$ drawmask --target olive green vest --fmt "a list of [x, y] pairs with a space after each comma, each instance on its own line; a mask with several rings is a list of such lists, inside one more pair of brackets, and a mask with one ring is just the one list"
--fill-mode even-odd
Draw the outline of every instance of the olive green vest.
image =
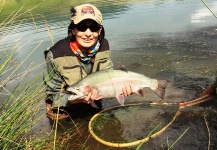
[[[58, 71], [62, 76], [66, 83], [66, 84], [71, 85], [78, 81], [84, 77], [88, 75], [87, 74], [82, 66], [78, 60], [79, 59], [75, 56], [63, 56], [65, 57], [61, 57], [54, 59], [54, 62], [57, 67]], [[111, 68], [112, 64], [110, 60], [110, 52], [108, 51], [102, 51], [104, 52], [99, 52], [96, 54], [93, 66], [91, 73], [101, 70], [107, 69]]]

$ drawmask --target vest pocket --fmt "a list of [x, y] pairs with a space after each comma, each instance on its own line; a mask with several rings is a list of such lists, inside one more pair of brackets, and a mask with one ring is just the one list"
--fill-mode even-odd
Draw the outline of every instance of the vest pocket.
[[81, 79], [81, 75], [82, 75], [80, 66], [63, 66], [62, 73], [63, 77], [65, 81], [68, 85], [71, 85], [75, 83]]
[[96, 71], [107, 69], [111, 68], [112, 63], [111, 62], [109, 59], [102, 59], [98, 62], [97, 66]]

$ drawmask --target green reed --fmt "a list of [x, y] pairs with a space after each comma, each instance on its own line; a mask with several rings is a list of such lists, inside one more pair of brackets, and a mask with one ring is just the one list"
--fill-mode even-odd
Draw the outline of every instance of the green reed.
[[217, 16], [213, 11], [204, 0], [201, 0], [207, 8], [208, 9], [209, 9], [212, 14], [216, 19], [217, 17]]
[[[32, 149], [36, 150], [47, 149], [66, 149], [71, 139], [75, 140], [76, 138], [82, 134], [78, 130], [77, 124], [73, 122], [70, 129], [61, 133], [57, 133], [58, 129], [59, 121], [54, 122], [53, 128], [48, 129], [44, 129], [42, 125], [49, 126], [45, 123], [48, 118], [46, 117], [45, 98], [45, 87], [42, 80], [43, 72], [36, 69], [42, 70], [46, 66], [45, 63], [34, 65], [31, 62], [28, 67], [23, 71], [21, 71], [32, 57], [35, 57], [34, 54], [39, 48], [45, 40], [50, 39], [53, 44], [54, 41], [49, 25], [44, 16], [36, 12], [32, 13], [32, 11], [36, 11], [36, 8], [45, 1], [45, 0], [32, 8], [26, 10], [22, 7], [8, 15], [8, 17], [0, 23], [0, 32], [6, 28], [10, 28], [7, 33], [2, 32], [0, 39], [0, 45], [2, 45], [4, 41], [9, 40], [11, 35], [20, 27], [25, 19], [31, 19], [35, 28], [36, 32], [30, 39], [28, 37], [21, 37], [21, 39], [0, 51], [0, 76], [2, 80], [0, 83], [0, 90], [3, 97], [0, 101], [0, 149], [5, 150], [12, 149]], [[33, 17], [40, 16], [44, 21], [44, 25], [47, 30], [47, 36], [41, 39], [36, 46], [31, 49], [26, 57], [20, 62], [16, 60], [16, 54], [20, 51], [27, 48], [32, 41], [41, 34], [37, 32], [37, 23]], [[5, 1], [0, 2], [0, 14], [4, 6]], [[25, 40], [28, 39], [28, 41], [21, 45], [19, 45], [22, 40]], [[76, 145], [77, 149], [81, 146]], [[18, 22], [15, 26], [14, 22]], [[43, 53], [43, 50], [39, 50]], [[83, 148], [85, 146], [81, 144]], [[39, 127], [40, 124], [42, 127]], [[82, 126], [82, 124], [78, 125]]]
[[32, 131], [36, 123], [40, 120], [43, 115], [38, 115], [41, 110], [41, 106], [42, 102], [41, 100], [44, 97], [41, 89], [43, 89], [42, 84], [38, 84], [36, 88], [34, 82], [36, 82], [41, 75], [40, 73], [29, 85], [23, 87], [23, 84], [18, 85], [12, 93], [8, 98], [3, 104], [0, 109], [0, 116], [1, 114], [0, 121], [1, 119], [0, 126], [1, 126], [0, 133], [0, 145], [1, 149], [15, 149], [26, 148], [30, 140], [31, 134]]
[[[37, 75], [31, 79], [28, 79], [28, 83], [25, 78], [28, 78], [28, 74], [32, 72], [32, 66], [29, 66], [26, 71], [21, 74], [17, 77], [18, 72], [21, 67], [37, 48], [37, 47], [21, 62], [17, 64], [13, 64], [14, 58], [17, 52], [18, 48], [15, 46], [13, 47], [1, 52], [1, 58], [0, 75], [3, 79], [0, 84], [0, 89], [2, 96], [4, 93], [4, 99], [1, 99], [0, 114], [0, 148], [4, 150], [11, 149], [26, 149], [30, 144], [31, 138], [33, 137], [32, 132], [36, 123], [44, 116], [39, 114], [42, 109], [42, 99], [44, 99], [44, 91], [43, 93], [44, 86], [41, 80], [42, 76], [42, 72]], [[18, 82], [12, 90], [7, 88], [14, 80], [18, 80]]]
[[[21, 62], [16, 62], [16, 54], [21, 50], [25, 48], [36, 37], [40, 35], [38, 33], [30, 39], [24, 44], [18, 48], [18, 44], [28, 37], [24, 37], [20, 40], [15, 43], [12, 43], [12, 46], [7, 47], [0, 52], [0, 76], [2, 80], [0, 83], [0, 90], [3, 97], [0, 102], [0, 149], [4, 150], [13, 149], [52, 149], [49, 147], [49, 143], [56, 143], [53, 139], [51, 132], [53, 131], [44, 131], [42, 128], [42, 131], [35, 132], [37, 127], [42, 121], [46, 119], [45, 102], [44, 103], [45, 95], [44, 85], [42, 81], [43, 71], [39, 71], [35, 70], [45, 66], [45, 64], [34, 65], [30, 64], [26, 70], [22, 72], [20, 71], [24, 64], [29, 62], [26, 61], [32, 57], [34, 57], [33, 53], [38, 50], [41, 45], [45, 39], [50, 37], [52, 41], [53, 40], [49, 29], [47, 29], [48, 33], [48, 36], [41, 40], [28, 54]], [[12, 33], [21, 26], [24, 19], [18, 17], [22, 17], [37, 7], [23, 11], [23, 6], [17, 11], [12, 12], [0, 25], [0, 31], [2, 31], [7, 27], [13, 26], [13, 30], [9, 30], [9, 34], [1, 35], [0, 45], [5, 41], [10, 39], [10, 34], [14, 34]], [[58, 148], [65, 147], [67, 142], [66, 141], [62, 142], [57, 142], [59, 145]], [[29, 76], [35, 72], [38, 74], [33, 77]], [[49, 28], [47, 21], [45, 21], [46, 28]], [[77, 133], [71, 133], [70, 137], [73, 136]], [[42, 15], [38, 14], [40, 16], [45, 20], [45, 19]], [[3, 7], [3, 4], [1, 4], [1, 11]], [[17, 21], [17, 25], [12, 24]], [[56, 141], [60, 139], [55, 137]], [[12, 86], [13, 84], [13, 88], [7, 88]], [[33, 14], [31, 17], [34, 18]]]

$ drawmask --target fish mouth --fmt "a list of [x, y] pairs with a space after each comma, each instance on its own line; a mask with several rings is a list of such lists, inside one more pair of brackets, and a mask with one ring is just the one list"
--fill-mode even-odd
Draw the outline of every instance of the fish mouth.
[[69, 87], [65, 90], [67, 90], [67, 92], [71, 92], [71, 94], [68, 98], [68, 100], [72, 100], [85, 98], [86, 97], [82, 92], [81, 93], [78, 89]]

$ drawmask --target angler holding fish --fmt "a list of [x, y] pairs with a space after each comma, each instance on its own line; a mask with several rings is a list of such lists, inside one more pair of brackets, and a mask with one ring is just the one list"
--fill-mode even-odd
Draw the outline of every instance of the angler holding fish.
[[[46, 86], [46, 92], [47, 96], [46, 100], [47, 116], [52, 119], [64, 119], [70, 116], [65, 113], [66, 106], [75, 104], [80, 103], [85, 103], [95, 105], [92, 101], [99, 100], [102, 98], [99, 94], [99, 87], [95, 88], [85, 88], [88, 95], [83, 95], [79, 97], [74, 97], [72, 100], [68, 99], [71, 94], [65, 90], [67, 87], [72, 85], [80, 80], [84, 77], [92, 73], [102, 70], [108, 69], [112, 67], [112, 62], [110, 56], [109, 44], [105, 37], [105, 33], [104, 28], [102, 24], [102, 15], [100, 11], [94, 6], [89, 4], [83, 4], [85, 5], [80, 5], [71, 9], [71, 22], [68, 28], [68, 36], [65, 38], [59, 41], [53, 46], [44, 52], [47, 65], [47, 69], [44, 76], [44, 82]], [[124, 97], [131, 95], [135, 91], [131, 83], [127, 82], [122, 84], [121, 91], [123, 92], [117, 91], [123, 94]], [[64, 111], [59, 111], [62, 113], [57, 116], [55, 112], [60, 105], [61, 110], [64, 109]], [[100, 105], [100, 101], [95, 102], [98, 103], [97, 107], [101, 107]], [[76, 90], [77, 94], [81, 92]]]

